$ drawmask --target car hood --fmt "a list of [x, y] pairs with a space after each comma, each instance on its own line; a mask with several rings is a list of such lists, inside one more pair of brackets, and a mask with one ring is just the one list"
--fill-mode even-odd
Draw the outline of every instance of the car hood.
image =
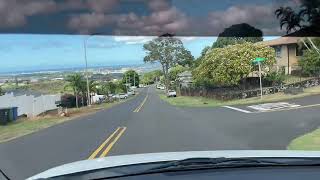
[[53, 168], [34, 176], [27, 179], [31, 180], [43, 178], [47, 178], [75, 173], [104, 168], [108, 168], [127, 165], [131, 165], [145, 163], [151, 163], [156, 162], [177, 160], [181, 160], [189, 158], [219, 158], [223, 157], [228, 158], [233, 158], [256, 157], [320, 157], [320, 151], [189, 151], [187, 152], [178, 152], [158, 153], [138, 154], [132, 155], [112, 156], [103, 158], [99, 158], [91, 160], [85, 160], [63, 165]]

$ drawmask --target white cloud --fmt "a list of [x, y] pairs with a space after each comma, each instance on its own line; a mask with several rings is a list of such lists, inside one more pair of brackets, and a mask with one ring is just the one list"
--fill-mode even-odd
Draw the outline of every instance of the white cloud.
[[115, 36], [113, 37], [116, 42], [124, 42], [126, 44], [143, 44], [153, 39], [154, 38], [156, 37], [153, 36]]

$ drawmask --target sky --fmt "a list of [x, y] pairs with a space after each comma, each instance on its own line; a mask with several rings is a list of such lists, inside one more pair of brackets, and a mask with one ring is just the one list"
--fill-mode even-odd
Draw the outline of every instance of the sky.
[[[84, 40], [87, 39], [87, 58], [89, 67], [123, 65], [135, 65], [144, 64], [143, 59], [145, 55], [145, 51], [143, 49], [143, 44], [153, 39], [155, 37], [147, 36], [98, 36], [76, 35], [43, 35], [21, 34], [2, 34], [0, 37], [0, 57], [1, 61], [0, 72], [30, 71], [48, 69], [83, 67], [85, 66], [84, 51]], [[185, 48], [189, 50], [195, 58], [199, 57], [202, 50], [205, 46], [210, 46], [216, 41], [217, 37], [179, 37], [184, 44]], [[263, 39], [267, 40], [278, 38], [269, 36]]]
[[[83, 42], [90, 36], [82, 35], [44, 35], [18, 34], [11, 34], [3, 35], [0, 35], [0, 53], [1, 65], [0, 72], [20, 71], [44, 69], [79, 67], [84, 67], [85, 64]], [[87, 41], [87, 57], [89, 66], [101, 66], [124, 65], [128, 65], [143, 64], [143, 59], [145, 55], [143, 48], [144, 43], [151, 40], [153, 37], [133, 36], [91, 36]], [[211, 46], [216, 39], [215, 37], [179, 37], [183, 42], [185, 47], [197, 58], [200, 54], [202, 49], [206, 46]]]
[[0, 0], [0, 33], [21, 33], [44, 34], [90, 34], [99, 32], [109, 35], [153, 35], [157, 36], [166, 33], [172, 33], [176, 35], [187, 36], [217, 36], [223, 29], [235, 24], [246, 23], [263, 31], [265, 36], [276, 35], [282, 35], [286, 32], [280, 29], [279, 21], [275, 15], [275, 10], [281, 7], [289, 6], [295, 8], [301, 6], [301, 0], [198, 0]]

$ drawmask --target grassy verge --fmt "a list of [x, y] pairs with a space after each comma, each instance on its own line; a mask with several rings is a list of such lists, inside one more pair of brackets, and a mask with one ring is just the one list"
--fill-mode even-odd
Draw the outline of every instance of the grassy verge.
[[303, 93], [296, 95], [290, 95], [282, 93], [273, 94], [264, 96], [262, 100], [260, 97], [249, 98], [245, 99], [226, 101], [222, 101], [214, 99], [199, 97], [179, 96], [175, 98], [167, 98], [163, 92], [159, 93], [160, 98], [166, 101], [170, 104], [175, 106], [190, 107], [212, 107], [230, 105], [249, 104], [258, 103], [262, 103], [279, 101], [292, 99], [299, 98], [312, 95], [316, 95], [320, 94], [320, 87], [314, 87], [306, 89], [305, 88], [304, 93]]
[[318, 129], [312, 132], [299, 137], [295, 139], [288, 145], [287, 149], [290, 150], [320, 150], [320, 129]]
[[32, 119], [24, 118], [8, 124], [4, 126], [0, 126], [0, 142], [5, 142], [25, 135], [30, 134], [43, 129], [62, 123], [68, 121], [76, 119], [78, 117], [85, 116], [96, 112], [103, 109], [107, 109], [131, 99], [135, 97], [131, 97], [126, 100], [120, 101], [119, 101], [112, 103], [105, 103], [97, 105], [94, 105], [90, 107], [76, 108], [68, 109], [68, 111], [69, 117], [61, 117], [57, 115], [46, 115]]

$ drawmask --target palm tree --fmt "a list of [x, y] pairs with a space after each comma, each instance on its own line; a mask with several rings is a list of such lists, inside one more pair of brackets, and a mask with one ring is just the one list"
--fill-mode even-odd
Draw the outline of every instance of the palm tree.
[[77, 73], [70, 75], [67, 76], [66, 81], [70, 83], [67, 84], [67, 87], [71, 87], [73, 91], [74, 95], [76, 99], [76, 107], [79, 108], [78, 97], [79, 93], [81, 90], [81, 88], [83, 80], [83, 76], [81, 74]]
[[294, 10], [290, 7], [281, 7], [275, 11], [275, 13], [278, 19], [280, 19], [280, 26], [281, 30], [286, 24], [286, 28], [287, 32], [288, 33], [293, 30], [296, 31], [298, 27], [300, 30], [301, 26], [300, 24], [303, 20], [303, 19], [300, 14], [296, 14]]
[[[312, 31], [316, 30], [316, 32], [318, 31], [320, 23], [320, 1], [318, 0], [300, 0], [301, 6], [299, 10], [300, 11], [295, 12], [291, 7], [281, 7], [275, 11], [276, 17], [280, 20], [280, 24], [281, 30], [284, 25], [286, 25], [286, 29], [288, 34], [291, 30], [297, 31], [297, 28], [303, 29], [308, 31]], [[301, 24], [303, 23], [304, 25]]]

